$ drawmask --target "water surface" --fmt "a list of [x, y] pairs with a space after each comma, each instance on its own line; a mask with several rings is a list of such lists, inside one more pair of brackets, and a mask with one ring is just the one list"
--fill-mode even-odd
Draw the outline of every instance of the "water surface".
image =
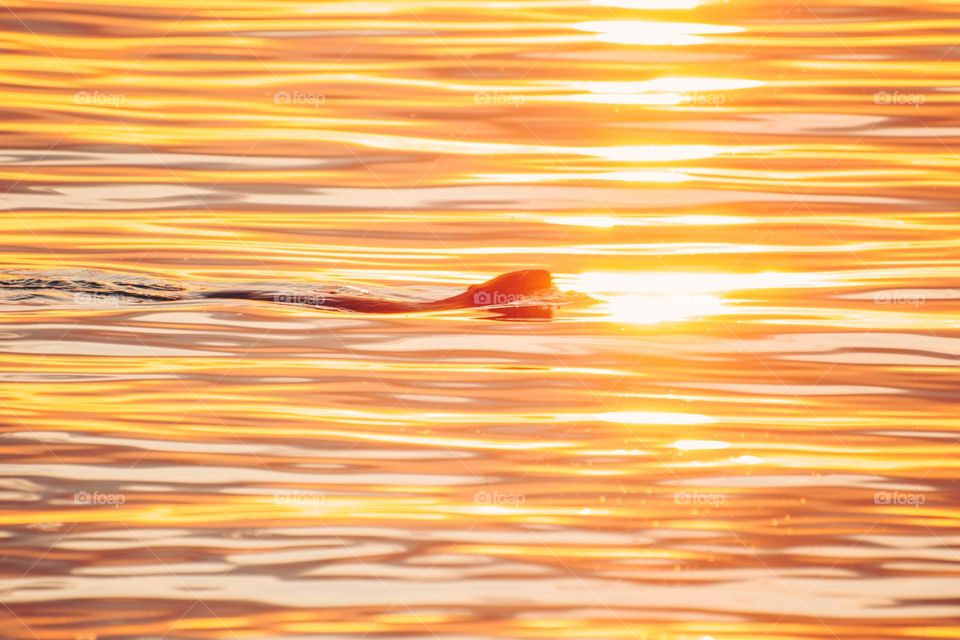
[[2, 114], [0, 264], [4, 273], [90, 271], [187, 284], [268, 281], [308, 288], [322, 282], [423, 296], [446, 293], [512, 269], [549, 268], [561, 286], [602, 301], [560, 310], [550, 320], [506, 321], [482, 309], [395, 317], [324, 312], [291, 305], [224, 300], [138, 303], [108, 295], [25, 301], [4, 297], [0, 306], [0, 626], [3, 637], [22, 639], [339, 638], [729, 640], [960, 638], [960, 516], [957, 487], [958, 255], [957, 122], [960, 14], [953, 2], [699, 2], [695, 0], [587, 0], [314, 2], [12, 0], [0, 13]]

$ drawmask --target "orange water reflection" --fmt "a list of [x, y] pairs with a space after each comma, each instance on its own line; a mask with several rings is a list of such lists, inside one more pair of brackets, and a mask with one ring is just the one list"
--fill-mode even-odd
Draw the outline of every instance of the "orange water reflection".
[[550, 268], [560, 288], [589, 295], [544, 317], [512, 322], [483, 310], [391, 317], [340, 314], [253, 301], [191, 301], [157, 305], [0, 295], [0, 546], [0, 636], [19, 639], [387, 637], [695, 640], [960, 638], [957, 625], [956, 368], [960, 354], [956, 244], [956, 6], [945, 2], [733, 3], [693, 0], [588, 0], [313, 2], [12, 0], [4, 5], [0, 89], [4, 112], [2, 249], [5, 270], [127, 274], [191, 284], [347, 284], [360, 289], [436, 297], [514, 268]]

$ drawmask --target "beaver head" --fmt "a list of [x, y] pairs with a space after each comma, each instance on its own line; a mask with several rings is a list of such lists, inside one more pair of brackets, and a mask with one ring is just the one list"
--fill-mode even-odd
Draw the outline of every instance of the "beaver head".
[[531, 296], [549, 290], [553, 287], [551, 274], [545, 270], [533, 269], [535, 270], [522, 270], [503, 274], [481, 284], [469, 286], [465, 293], [461, 294], [471, 306], [481, 306], [509, 304], [521, 301], [524, 296]]

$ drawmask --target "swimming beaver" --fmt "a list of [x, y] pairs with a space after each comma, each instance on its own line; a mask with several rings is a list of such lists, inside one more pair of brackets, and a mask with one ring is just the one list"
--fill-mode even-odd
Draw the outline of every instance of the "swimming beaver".
[[[434, 301], [412, 301], [341, 294], [325, 295], [314, 306], [369, 313], [405, 313], [435, 311], [522, 303], [525, 297], [546, 293], [553, 289], [551, 273], [544, 270], [522, 270], [503, 274], [481, 284], [469, 286], [462, 294]], [[284, 294], [275, 291], [261, 290], [229, 290], [202, 291], [199, 297], [262, 300], [283, 302]]]
[[296, 304], [324, 309], [372, 313], [412, 313], [480, 307], [498, 307], [509, 315], [520, 317], [537, 317], [557, 302], [548, 300], [549, 295], [556, 294], [550, 273], [544, 270], [522, 270], [504, 274], [478, 285], [472, 285], [460, 294], [434, 301], [418, 301], [351, 292], [344, 288], [329, 288], [325, 290], [246, 288], [213, 290], [145, 280], [133, 277], [87, 271], [68, 274], [17, 274], [17, 278], [0, 281], [0, 290], [18, 291], [13, 300], [31, 299], [46, 292], [72, 293], [75, 302], [108, 302], [126, 299], [143, 302], [154, 302], [218, 298], [258, 300]]

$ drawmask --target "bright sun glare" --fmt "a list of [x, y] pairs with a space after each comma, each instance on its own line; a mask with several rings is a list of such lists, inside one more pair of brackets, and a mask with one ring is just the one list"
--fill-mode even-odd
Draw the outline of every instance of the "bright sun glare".
[[708, 40], [701, 36], [740, 32], [744, 30], [739, 27], [708, 24], [629, 20], [597, 21], [579, 23], [575, 28], [596, 33], [599, 40], [617, 44], [657, 46], [672, 45], [677, 46], [701, 44]]
[[609, 6], [629, 9], [644, 10], [687, 10], [695, 8], [702, 4], [701, 0], [592, 0], [592, 4], [600, 6]]
[[643, 325], [690, 320], [725, 313], [729, 308], [729, 302], [724, 299], [725, 295], [735, 291], [776, 287], [810, 286], [809, 275], [772, 272], [758, 273], [675, 273], [653, 272], [628, 273], [608, 272], [589, 272], [577, 275], [571, 284], [572, 288], [602, 300], [601, 312], [604, 320]]

